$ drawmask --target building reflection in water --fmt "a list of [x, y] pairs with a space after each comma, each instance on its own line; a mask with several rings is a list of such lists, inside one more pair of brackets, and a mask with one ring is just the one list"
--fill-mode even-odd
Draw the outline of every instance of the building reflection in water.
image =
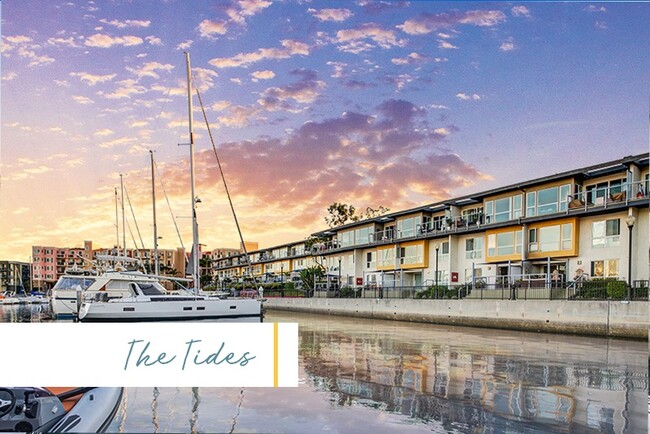
[[334, 406], [361, 405], [404, 415], [424, 423], [435, 421], [451, 432], [567, 432], [632, 433], [647, 432], [646, 401], [648, 395], [647, 344], [629, 341], [479, 329], [313, 316], [308, 320], [300, 316], [300, 354], [306, 374], [317, 387], [328, 392]]

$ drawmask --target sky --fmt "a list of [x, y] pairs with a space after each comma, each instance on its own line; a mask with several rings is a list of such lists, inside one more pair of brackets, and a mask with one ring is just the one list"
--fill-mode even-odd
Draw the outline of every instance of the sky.
[[[249, 0], [231, 1], [140, 0], [48, 1], [1, 0], [0, 259], [28, 261], [32, 246], [76, 247], [91, 239], [95, 247], [112, 247], [123, 236], [120, 198], [116, 231], [116, 188], [121, 199], [123, 183], [127, 247], [153, 246], [153, 230], [150, 149], [155, 158], [157, 227], [162, 249], [191, 245], [191, 207], [185, 51], [190, 54], [192, 71], [245, 240], [258, 242], [261, 248], [302, 240], [312, 233], [326, 228], [327, 207], [334, 202], [350, 204], [361, 210], [382, 206], [397, 211], [648, 151], [648, 95], [650, 48], [650, 3], [368, 1]], [[197, 212], [203, 250], [239, 246], [239, 239], [199, 100], [193, 92]]]

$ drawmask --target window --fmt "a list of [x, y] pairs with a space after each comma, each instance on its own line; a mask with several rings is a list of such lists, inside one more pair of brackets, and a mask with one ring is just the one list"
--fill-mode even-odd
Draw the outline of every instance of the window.
[[526, 195], [526, 216], [529, 217], [540, 215], [550, 214], [565, 211], [568, 204], [571, 185], [566, 183], [565, 185], [552, 187], [534, 192], [528, 192]]
[[382, 249], [377, 251], [378, 257], [378, 266], [384, 268], [388, 267], [393, 268], [395, 264], [395, 248], [389, 248], [387, 249]]
[[370, 242], [371, 227], [366, 227], [364, 228], [356, 229], [355, 232], [355, 245], [366, 244]]
[[515, 196], [503, 198], [485, 202], [485, 209], [486, 223], [494, 223], [507, 221], [521, 217], [522, 213], [522, 195], [515, 195]]
[[448, 255], [449, 253], [449, 242], [444, 242], [440, 243], [440, 252], [438, 252], [442, 255]]
[[351, 231], [339, 232], [337, 235], [338, 240], [340, 244], [340, 247], [346, 247], [354, 245], [354, 230], [349, 230]]
[[610, 195], [622, 192], [623, 179], [618, 179], [587, 186], [586, 190], [589, 203], [598, 204], [606, 200]]
[[416, 244], [418, 245], [408, 246], [400, 248], [400, 264], [404, 265], [408, 265], [419, 264], [423, 263], [423, 254], [422, 256], [423, 248], [423, 244]]
[[619, 259], [608, 259], [606, 260], [597, 260], [591, 262], [591, 273], [592, 277], [619, 277]]
[[609, 219], [611, 220], [598, 221], [592, 223], [592, 247], [601, 247], [620, 246], [620, 219]]
[[470, 238], [465, 240], [466, 259], [476, 259], [482, 257], [483, 245], [483, 238]]
[[488, 235], [488, 256], [496, 256], [520, 254], [522, 250], [522, 230], [516, 230], [518, 231], [502, 232]]
[[573, 239], [572, 235], [573, 231], [573, 225], [570, 223], [559, 225], [547, 226], [539, 228], [533, 228], [529, 230], [528, 241], [528, 246], [529, 252], [550, 252], [564, 250], [571, 250], [573, 246]]
[[374, 252], [367, 252], [366, 257], [366, 268], [369, 269], [374, 269], [376, 266], [376, 253]]
[[462, 211], [462, 217], [469, 225], [474, 224], [478, 224], [482, 223], [483, 207], [476, 207], [478, 208], [467, 209]]
[[398, 236], [401, 238], [406, 237], [411, 237], [416, 235], [416, 230], [421, 224], [421, 216], [416, 217], [408, 218], [402, 220], [398, 220], [397, 223]]

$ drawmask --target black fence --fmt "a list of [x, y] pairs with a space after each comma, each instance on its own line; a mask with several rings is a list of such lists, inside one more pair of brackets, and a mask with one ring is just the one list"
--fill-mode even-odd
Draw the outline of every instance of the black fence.
[[460, 299], [499, 300], [620, 300], [649, 301], [648, 291], [649, 281], [645, 280], [634, 281], [630, 286], [626, 281], [611, 279], [593, 279], [588, 281], [575, 282], [553, 283], [542, 285], [534, 285], [524, 282], [516, 282], [509, 285], [499, 284], [461, 285], [405, 286], [380, 287], [376, 286], [331, 288], [327, 289], [282, 291], [264, 289], [264, 297], [283, 297], [350, 298], [409, 299], [437, 299], [441, 300]]

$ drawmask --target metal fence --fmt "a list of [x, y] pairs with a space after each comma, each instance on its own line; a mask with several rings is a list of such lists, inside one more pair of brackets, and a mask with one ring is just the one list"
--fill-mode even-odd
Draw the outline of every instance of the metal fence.
[[649, 280], [638, 280], [629, 285], [625, 281], [609, 279], [595, 280], [557, 283], [548, 285], [534, 285], [518, 283], [507, 285], [502, 284], [460, 285], [403, 286], [383, 287], [373, 286], [336, 288], [285, 292], [280, 290], [265, 289], [264, 296], [273, 297], [289, 296], [298, 297], [333, 298], [411, 299], [429, 299], [448, 300], [452, 299], [499, 300], [620, 300], [649, 301], [648, 292]]

